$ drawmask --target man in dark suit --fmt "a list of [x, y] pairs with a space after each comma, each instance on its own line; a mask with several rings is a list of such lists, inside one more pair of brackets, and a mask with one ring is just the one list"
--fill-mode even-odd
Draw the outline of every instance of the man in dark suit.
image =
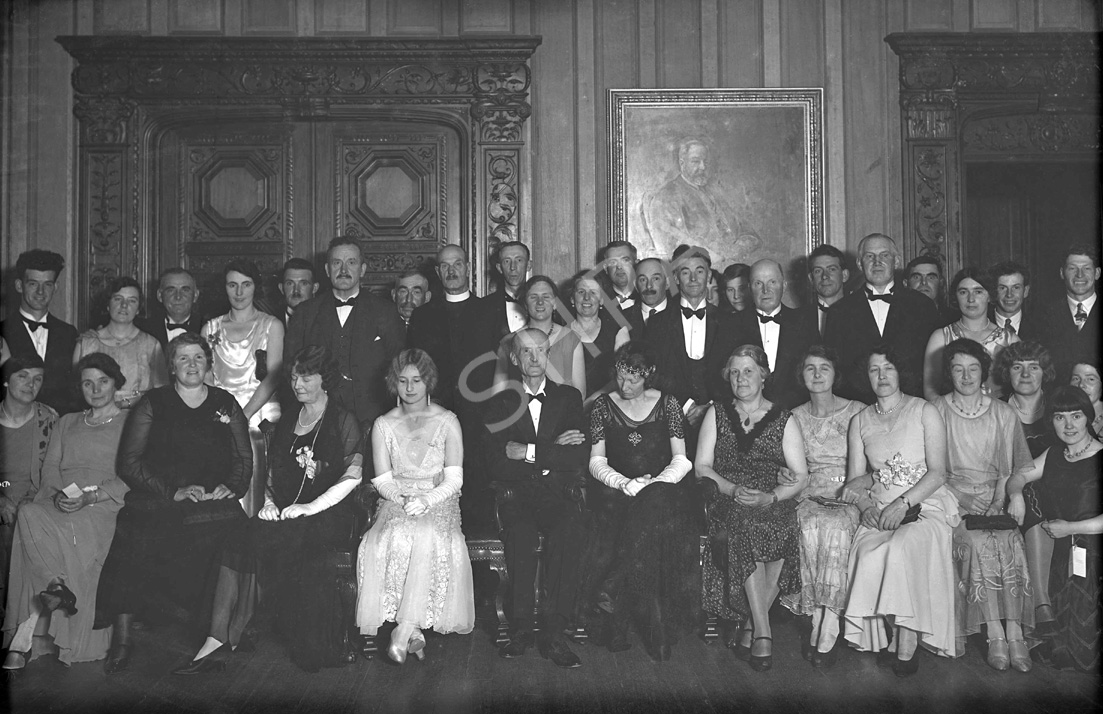
[[518, 291], [527, 278], [530, 258], [529, 248], [517, 240], [500, 244], [493, 264], [501, 277], [502, 285], [500, 289], [483, 297], [471, 310], [471, 321], [467, 324], [472, 363], [465, 380], [461, 371], [460, 388], [471, 392], [470, 400], [480, 404], [489, 397], [492, 386], [498, 347], [503, 337], [521, 328], [526, 322], [526, 315], [517, 302]]
[[1041, 317], [1027, 305], [1030, 291], [1030, 273], [1028, 268], [1014, 261], [1004, 261], [992, 267], [992, 273], [997, 283], [995, 300], [991, 310], [990, 319], [999, 326], [1019, 337], [1022, 341], [1037, 340], [1041, 337]]
[[290, 258], [283, 266], [281, 282], [278, 287], [284, 299], [285, 305], [283, 320], [286, 328], [295, 309], [298, 305], [311, 299], [316, 295], [319, 289], [319, 284], [314, 277], [314, 267], [311, 262], [303, 258]]
[[621, 312], [629, 323], [631, 339], [642, 339], [647, 324], [652, 316], [666, 309], [669, 304], [669, 281], [666, 267], [661, 259], [655, 258], [647, 258], [636, 264], [636, 287], [639, 298], [632, 306]]
[[433, 298], [428, 277], [420, 269], [412, 269], [403, 272], [396, 279], [391, 292], [391, 298], [404, 325], [404, 332], [408, 341], [410, 321], [415, 310]]
[[828, 314], [824, 344], [834, 349], [839, 357], [843, 381], [838, 390], [840, 396], [872, 403], [875, 397], [869, 381], [865, 359], [874, 346], [891, 346], [899, 356], [900, 364], [895, 365], [900, 373], [901, 390], [908, 394], [922, 397], [922, 378], [925, 349], [932, 332], [940, 327], [938, 313], [933, 300], [909, 288], [895, 285], [894, 275], [899, 255], [894, 239], [875, 232], [863, 238], [858, 247], [859, 265], [865, 279], [865, 287], [848, 295], [833, 306]]
[[616, 301], [619, 308], [624, 311], [638, 303], [640, 297], [636, 280], [637, 248], [631, 243], [624, 240], [617, 240], [604, 245], [599, 254], [599, 262], [608, 278], [610, 298]]
[[907, 286], [932, 300], [936, 307], [939, 317], [938, 327], [943, 327], [961, 318], [960, 312], [957, 307], [956, 297], [951, 295], [948, 301], [945, 288], [946, 283], [941, 262], [937, 257], [929, 255], [920, 255], [908, 262], [904, 270]]
[[809, 283], [812, 290], [812, 300], [798, 310], [802, 324], [812, 324], [816, 331], [815, 340], [821, 341], [825, 330], [828, 312], [840, 300], [845, 296], [844, 288], [850, 277], [844, 254], [838, 248], [824, 243], [813, 250], [808, 259], [808, 271]]
[[15, 289], [20, 296], [19, 312], [0, 323], [0, 331], [12, 356], [36, 354], [45, 364], [42, 387], [36, 399], [63, 414], [75, 409], [71, 395], [70, 377], [74, 354], [79, 334], [76, 328], [49, 313], [50, 305], [55, 294], [57, 281], [65, 265], [64, 257], [51, 251], [35, 249], [20, 254], [16, 263]]
[[169, 341], [175, 337], [186, 332], [199, 334], [205, 320], [195, 308], [199, 293], [194, 276], [184, 268], [176, 267], [163, 271], [158, 282], [157, 298], [163, 309], [163, 314], [155, 314], [140, 321], [138, 325], [141, 329], [156, 338], [164, 350]]
[[656, 362], [656, 382], [662, 390], [675, 396], [682, 405], [689, 427], [686, 434], [687, 454], [695, 454], [697, 432], [702, 419], [712, 401], [730, 398], [732, 392], [721, 376], [724, 364], [738, 343], [734, 318], [707, 302], [707, 287], [711, 272], [711, 257], [703, 247], [693, 247], [679, 255], [674, 264], [674, 277], [681, 293], [678, 304], [649, 318], [643, 339], [653, 351]]
[[[292, 356], [309, 343], [324, 346], [331, 351], [344, 377], [329, 396], [355, 415], [365, 433], [391, 401], [384, 384], [385, 375], [392, 359], [405, 345], [403, 326], [392, 304], [361, 290], [360, 282], [366, 271], [359, 243], [352, 237], [337, 237], [330, 242], [325, 269], [333, 289], [299, 305], [291, 317], [285, 340], [285, 354]], [[370, 454], [366, 454], [365, 462], [370, 463]]]
[[1048, 306], [1045, 314], [1043, 343], [1048, 349], [1056, 367], [1058, 384], [1067, 384], [1071, 376], [1072, 369], [1078, 362], [1086, 362], [1098, 367], [1100, 363], [1100, 313], [1096, 285], [1101, 276], [1098, 247], [1085, 244], [1072, 245], [1067, 251], [1060, 271], [1066, 294]]
[[772, 260], [762, 259], [751, 265], [750, 284], [755, 310], [747, 310], [737, 315], [738, 331], [737, 344], [756, 344], [766, 353], [771, 373], [763, 396], [787, 410], [807, 400], [807, 392], [797, 383], [796, 370], [798, 362], [811, 345], [819, 341], [817, 326], [797, 311], [782, 304], [784, 292], [784, 275], [781, 265]]
[[521, 370], [522, 382], [492, 398], [485, 411], [485, 447], [491, 479], [500, 487], [508, 486], [513, 496], [499, 504], [507, 566], [513, 582], [510, 641], [498, 651], [502, 658], [520, 657], [533, 642], [534, 583], [537, 571], [536, 551], [539, 532], [545, 535], [544, 567], [547, 600], [538, 643], [541, 654], [561, 667], [578, 667], [580, 662], [562, 634], [572, 613], [577, 582], [578, 557], [583, 541], [580, 506], [567, 492], [584, 478], [589, 453], [581, 394], [575, 389], [546, 379], [548, 336], [538, 329], [524, 329], [514, 334], [510, 360]]

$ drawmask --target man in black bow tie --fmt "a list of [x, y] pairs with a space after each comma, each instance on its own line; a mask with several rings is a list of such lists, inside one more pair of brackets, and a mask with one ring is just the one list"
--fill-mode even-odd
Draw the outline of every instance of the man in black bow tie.
[[158, 302], [162, 305], [164, 314], [154, 314], [138, 322], [140, 328], [157, 339], [164, 349], [170, 340], [186, 332], [199, 334], [205, 320], [195, 308], [199, 293], [195, 279], [189, 271], [178, 266], [163, 271], [159, 279], [157, 294]]
[[298, 305], [311, 299], [318, 293], [319, 284], [314, 277], [314, 266], [307, 260], [303, 258], [291, 258], [283, 266], [281, 282], [278, 287], [285, 301], [284, 320], [285, 327], [290, 321], [291, 316]]
[[617, 305], [622, 312], [638, 303], [640, 296], [636, 289], [636, 274], [637, 250], [635, 246], [628, 241], [618, 240], [605, 245], [600, 252], [599, 261], [603, 268], [611, 286], [609, 293], [610, 298], [616, 300]]
[[[352, 237], [337, 237], [330, 242], [325, 269], [333, 289], [299, 305], [289, 321], [285, 342], [285, 365], [290, 365], [295, 354], [307, 344], [326, 346], [335, 357], [343, 377], [329, 396], [355, 415], [366, 433], [391, 400], [385, 388], [384, 377], [392, 359], [405, 345], [405, 329], [392, 304], [361, 290], [360, 282], [366, 271], [359, 243]], [[370, 454], [365, 453], [365, 463], [371, 465]]]
[[895, 285], [894, 280], [899, 254], [894, 240], [884, 234], [874, 233], [863, 238], [858, 247], [859, 265], [865, 279], [865, 286], [837, 302], [828, 313], [824, 344], [834, 349], [838, 354], [844, 379], [838, 390], [840, 396], [871, 403], [875, 399], [863, 360], [875, 345], [893, 347], [899, 356], [900, 386], [905, 393], [922, 397], [922, 369], [926, 344], [932, 332], [939, 327], [938, 313], [933, 301], [909, 288]]
[[50, 314], [49, 309], [65, 262], [63, 256], [50, 251], [35, 249], [20, 254], [16, 261], [15, 288], [20, 297], [19, 312], [0, 323], [0, 331], [12, 356], [36, 354], [45, 364], [43, 384], [36, 400], [52, 407], [60, 413], [65, 413], [73, 409], [69, 382], [73, 355], [79, 335], [75, 327]]
[[500, 501], [499, 508], [507, 566], [513, 582], [510, 641], [498, 651], [506, 659], [522, 656], [534, 642], [534, 583], [537, 571], [536, 551], [540, 532], [545, 535], [543, 586], [547, 595], [538, 644], [541, 654], [563, 668], [579, 667], [581, 661], [570, 648], [563, 633], [573, 612], [579, 554], [583, 537], [580, 504], [571, 498], [572, 489], [584, 479], [589, 453], [581, 393], [572, 387], [558, 384], [546, 378], [548, 338], [541, 330], [526, 328], [515, 333], [509, 359], [522, 373], [522, 382], [497, 395], [488, 403], [484, 416], [484, 442], [490, 477], [499, 489], [509, 488], [512, 497]]
[[844, 288], [850, 277], [844, 254], [838, 248], [824, 243], [813, 250], [808, 259], [808, 272], [809, 284], [812, 290], [812, 298], [807, 305], [799, 309], [802, 321], [808, 321], [814, 325], [817, 335], [816, 340], [820, 342], [824, 333], [829, 311], [835, 304], [845, 296]]
[[482, 403], [482, 396], [488, 395], [493, 383], [495, 356], [502, 338], [526, 325], [527, 317], [517, 301], [518, 291], [527, 278], [530, 261], [529, 247], [518, 241], [501, 243], [492, 262], [501, 279], [501, 285], [498, 290], [483, 297], [468, 314], [470, 330], [467, 340], [472, 358], [478, 365], [459, 387], [468, 391], [468, 399], [475, 403]]

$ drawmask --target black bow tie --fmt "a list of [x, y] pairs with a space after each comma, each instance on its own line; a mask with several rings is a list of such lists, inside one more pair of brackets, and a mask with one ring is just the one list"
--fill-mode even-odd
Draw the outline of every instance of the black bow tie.
[[516, 297], [508, 293], [508, 291], [504, 291], [504, 298], [506, 302], [518, 303], [518, 301]]
[[823, 312], [828, 312], [830, 308], [831, 307], [822, 303], [818, 303], [818, 309]]
[[543, 403], [545, 398], [545, 394], [546, 393], [542, 392], [537, 394], [532, 395], [528, 395], [530, 401], [538, 401]]
[[759, 313], [758, 315], [758, 319], [761, 324], [765, 324], [771, 322], [779, 325], [781, 324], [780, 315], [774, 316], [766, 315]]
[[355, 306], [358, 296], [354, 296], [347, 299], [348, 300], [343, 300], [335, 296], [335, 300], [337, 308], [346, 307], [351, 307]]
[[21, 315], [24, 322], [32, 333], [37, 331], [38, 327], [48, 330], [49, 328], [46, 321], [36, 321]]
[[623, 295], [617, 294], [616, 297], [618, 303], [623, 303], [634, 299], [632, 295]]
[[868, 287], [865, 291], [866, 299], [871, 302], [876, 301], [882, 301], [891, 305], [895, 298], [893, 292], [889, 292], [881, 295], [874, 294]]
[[188, 327], [187, 323], [175, 323], [170, 321], [166, 319], [165, 326], [166, 324], [166, 330], [169, 331], [181, 329], [186, 330]]
[[681, 311], [684, 318], [688, 319], [694, 317], [703, 320], [705, 317], [706, 309], [703, 307], [693, 311], [690, 307], [682, 306]]

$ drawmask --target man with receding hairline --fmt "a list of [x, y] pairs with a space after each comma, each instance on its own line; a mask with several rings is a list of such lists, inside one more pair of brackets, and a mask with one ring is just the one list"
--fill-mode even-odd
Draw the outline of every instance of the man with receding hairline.
[[203, 316], [195, 308], [200, 294], [195, 280], [191, 273], [183, 268], [177, 267], [163, 271], [159, 279], [159, 286], [156, 294], [158, 301], [163, 307], [164, 315], [155, 315], [135, 321], [140, 328], [157, 339], [164, 349], [170, 340], [186, 332], [198, 334], [205, 323]]

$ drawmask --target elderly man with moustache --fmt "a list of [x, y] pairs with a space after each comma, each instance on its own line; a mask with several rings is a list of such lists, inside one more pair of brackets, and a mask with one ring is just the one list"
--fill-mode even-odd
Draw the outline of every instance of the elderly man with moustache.
[[407, 337], [409, 336], [409, 324], [414, 311], [431, 299], [432, 295], [428, 278], [419, 270], [407, 270], [399, 275], [391, 291], [391, 297], [404, 324]]
[[278, 287], [285, 301], [285, 307], [284, 322], [285, 326], [290, 322], [291, 316], [298, 305], [313, 298], [318, 291], [319, 284], [314, 277], [314, 267], [308, 260], [301, 258], [291, 258], [283, 265], [282, 278]]
[[636, 264], [636, 287], [639, 298], [634, 306], [622, 311], [630, 326], [632, 339], [642, 339], [645, 328], [652, 316], [665, 310], [670, 303], [668, 269], [664, 262], [658, 258], [647, 258]]
[[139, 328], [156, 338], [164, 349], [169, 341], [175, 337], [186, 332], [199, 333], [205, 321], [196, 308], [199, 292], [193, 275], [184, 268], [176, 267], [165, 270], [160, 275], [158, 289], [156, 293], [157, 299], [164, 309], [164, 316], [153, 316], [135, 321]]

